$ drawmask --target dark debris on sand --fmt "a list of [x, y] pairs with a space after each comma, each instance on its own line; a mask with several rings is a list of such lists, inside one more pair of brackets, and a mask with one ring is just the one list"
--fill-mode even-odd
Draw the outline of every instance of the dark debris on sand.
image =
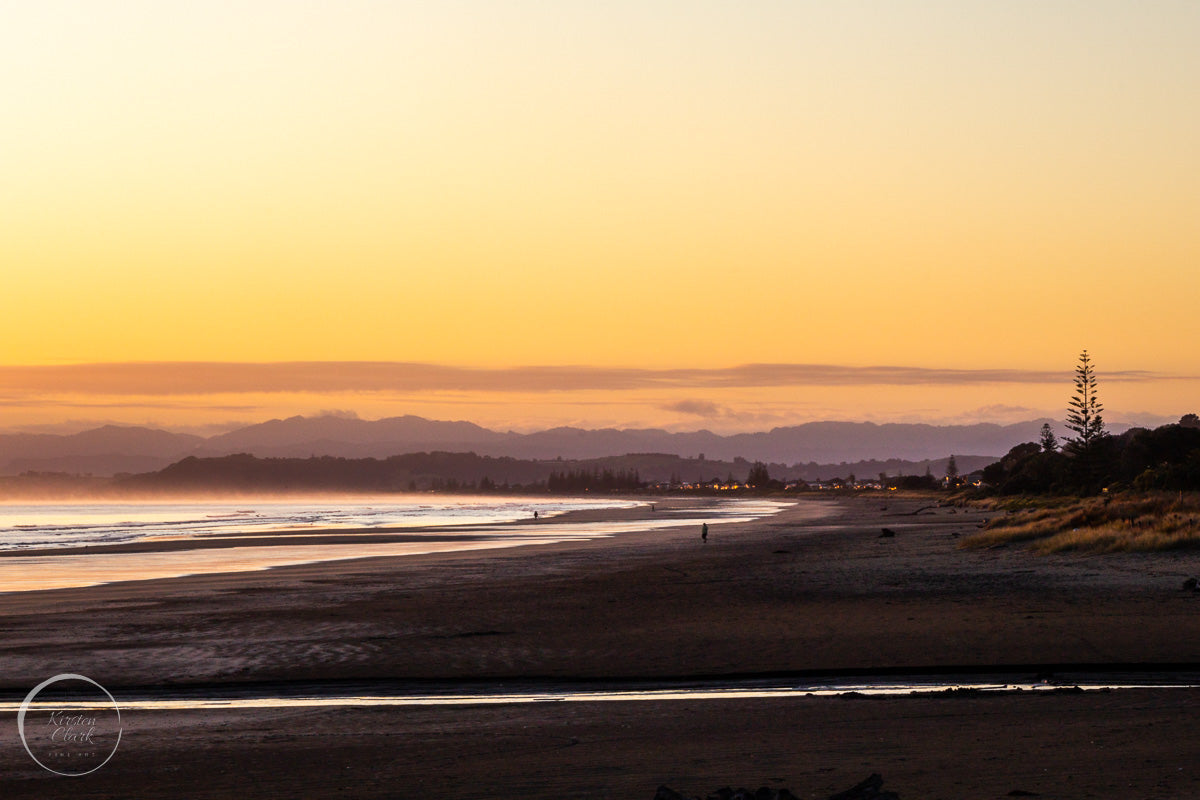
[[[883, 779], [877, 772], [850, 788], [831, 796], [827, 800], [900, 800], [899, 795], [882, 789]], [[727, 786], [708, 794], [705, 800], [800, 800], [787, 787], [776, 790], [763, 786], [754, 791], [743, 788], [735, 790]], [[701, 800], [696, 796], [689, 797], [664, 785], [659, 787], [652, 800]]]

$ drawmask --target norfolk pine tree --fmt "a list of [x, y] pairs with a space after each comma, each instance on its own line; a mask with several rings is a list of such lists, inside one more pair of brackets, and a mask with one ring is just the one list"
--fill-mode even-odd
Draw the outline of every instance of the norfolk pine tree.
[[1103, 407], [1098, 400], [1096, 376], [1086, 349], [1080, 355], [1074, 378], [1075, 393], [1070, 402], [1066, 426], [1078, 436], [1067, 441], [1072, 452], [1078, 454], [1092, 450], [1093, 446], [1104, 436], [1104, 425], [1101, 414]]
[[1057, 452], [1058, 448], [1058, 441], [1049, 423], [1044, 423], [1041, 430], [1040, 441], [1042, 452], [1048, 453]]
[[1077, 435], [1067, 441], [1065, 451], [1074, 456], [1077, 467], [1076, 474], [1086, 488], [1094, 490], [1097, 470], [1097, 447], [1106, 435], [1102, 415], [1103, 407], [1097, 397], [1097, 382], [1094, 369], [1086, 349], [1080, 355], [1074, 378], [1075, 391], [1070, 403], [1065, 426]]

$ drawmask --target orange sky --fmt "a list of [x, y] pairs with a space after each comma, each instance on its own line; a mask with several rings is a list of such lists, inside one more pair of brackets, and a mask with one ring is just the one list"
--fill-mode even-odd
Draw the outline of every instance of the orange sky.
[[[751, 429], [821, 418], [962, 420], [1063, 414], [1070, 383], [1029, 373], [1068, 373], [1083, 346], [1095, 356], [1110, 418], [1195, 412], [1200, 189], [1200, 6], [1190, 2], [590, 3], [478, 2], [301, 4], [253, 0], [238, 3], [48, 2], [6, 7], [0, 27], [0, 64], [8, 123], [0, 132], [0, 249], [6, 302], [0, 320], [0, 428], [113, 421], [194, 427], [343, 408], [371, 417], [408, 413], [518, 427], [574, 423]], [[181, 362], [238, 363], [331, 362], [313, 384], [175, 386], [204, 371]], [[329, 379], [344, 361], [398, 364], [384, 386]], [[745, 364], [839, 365], [847, 375], [793, 369], [785, 381], [733, 369]], [[701, 370], [704, 380], [611, 382], [611, 371]], [[128, 385], [124, 367], [79, 368], [64, 377], [22, 368], [156, 363]], [[488, 375], [466, 388], [430, 378], [441, 367]], [[551, 369], [555, 381], [529, 388], [526, 367]], [[877, 365], [932, 371], [882, 374]]]

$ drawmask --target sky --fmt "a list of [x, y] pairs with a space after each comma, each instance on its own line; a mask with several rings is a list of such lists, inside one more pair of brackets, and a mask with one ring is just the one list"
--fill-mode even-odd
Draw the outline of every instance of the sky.
[[482, 2], [15, 0], [0, 3], [0, 89], [7, 123], [0, 128], [0, 208], [0, 429], [70, 429], [104, 421], [206, 431], [281, 416], [329, 411], [372, 418], [410, 413], [524, 430], [563, 424], [754, 430], [818, 419], [1002, 421], [1064, 415], [1078, 353], [1090, 350], [1110, 419], [1167, 420], [1198, 409], [1200, 246], [1200, 3], [1031, 1], [755, 2]]

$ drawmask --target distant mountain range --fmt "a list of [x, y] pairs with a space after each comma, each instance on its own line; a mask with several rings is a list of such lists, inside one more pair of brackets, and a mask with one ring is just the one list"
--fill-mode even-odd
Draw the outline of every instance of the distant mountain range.
[[738, 459], [814, 467], [853, 468], [860, 462], [923, 463], [953, 454], [997, 458], [1019, 443], [1037, 440], [1043, 419], [1008, 425], [984, 424], [939, 426], [923, 424], [878, 424], [867, 422], [815, 422], [763, 432], [724, 436], [707, 431], [675, 433], [657, 429], [586, 429], [563, 427], [526, 434], [494, 431], [463, 421], [435, 421], [409, 415], [370, 421], [336, 416], [295, 417], [248, 426], [208, 438], [140, 427], [107, 426], [70, 435], [40, 434], [0, 434], [0, 474], [51, 472], [100, 475], [152, 472], [188, 456], [213, 457], [242, 453], [263, 457], [301, 458], [326, 455], [350, 458], [383, 458], [401, 454], [438, 451], [524, 459], [592, 459], [638, 453], [655, 453], [728, 462]]

